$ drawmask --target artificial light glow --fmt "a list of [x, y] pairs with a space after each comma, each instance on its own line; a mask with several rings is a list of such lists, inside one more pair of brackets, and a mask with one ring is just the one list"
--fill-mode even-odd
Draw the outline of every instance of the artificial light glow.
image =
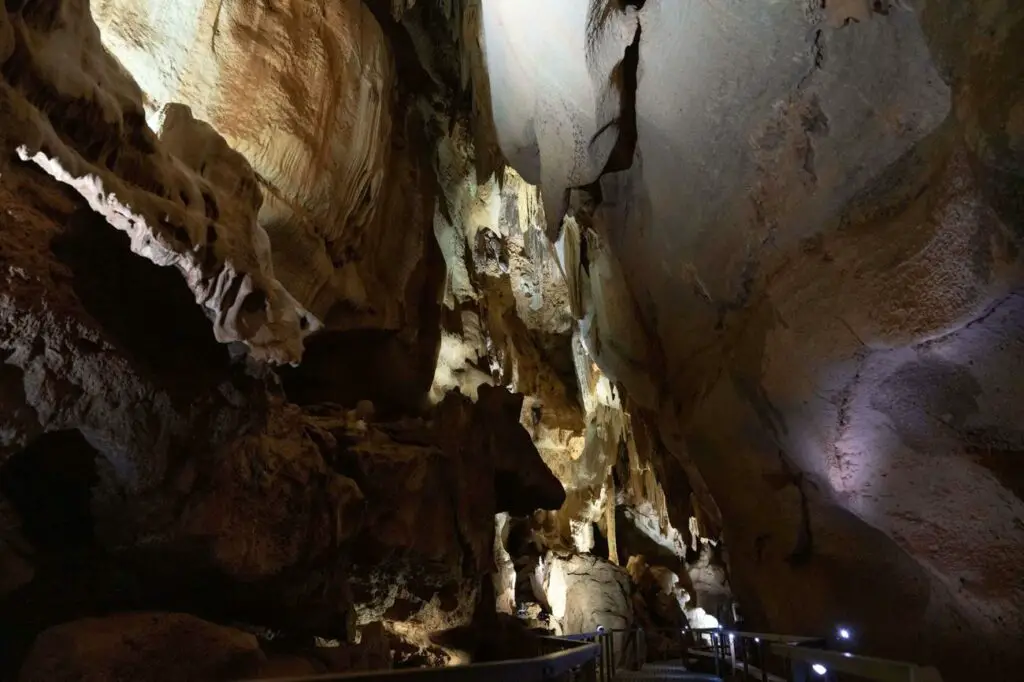
[[822, 676], [827, 673], [827, 668], [823, 665], [819, 663], [812, 664], [812, 669], [817, 675]]
[[759, 637], [755, 637], [754, 639], [755, 643], [760, 643], [760, 639]]
[[735, 637], [733, 633], [730, 633], [729, 635], [729, 639], [731, 643], [734, 642]]
[[838, 634], [840, 638], [844, 640], [848, 640], [851, 638], [851, 634], [849, 630], [843, 626], [838, 629]]

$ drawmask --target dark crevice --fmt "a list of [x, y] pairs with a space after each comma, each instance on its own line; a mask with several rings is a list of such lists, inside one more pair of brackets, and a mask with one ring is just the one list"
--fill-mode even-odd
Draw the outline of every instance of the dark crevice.
[[806, 479], [803, 472], [793, 472], [784, 453], [780, 450], [778, 455], [784, 474], [796, 488], [800, 498], [800, 519], [794, 546], [792, 550], [786, 559], [790, 565], [795, 566], [803, 565], [810, 561], [813, 549], [813, 538], [810, 520], [809, 503], [804, 486]]
[[160, 385], [192, 394], [207, 390], [229, 375], [230, 363], [226, 347], [215, 340], [209, 321], [196, 304], [194, 296], [179, 273], [173, 267], [160, 267], [131, 251], [129, 237], [109, 225], [99, 215], [82, 208], [71, 216], [64, 231], [53, 240], [50, 247], [57, 259], [71, 270], [73, 291], [86, 310], [115, 344], [142, 369], [152, 375]]
[[[633, 166], [638, 141], [637, 98], [639, 63], [639, 51], [643, 27], [638, 20], [632, 41], [625, 49], [623, 58], [612, 72], [611, 79], [619, 91], [619, 115], [602, 126], [590, 139], [589, 146], [593, 145], [600, 136], [613, 127], [619, 131], [616, 141], [600, 174], [594, 182], [565, 190], [566, 194], [584, 192], [590, 199], [581, 216], [579, 210], [575, 211], [577, 219], [586, 227], [589, 223], [589, 217], [603, 201], [599, 178], [608, 174], [627, 170]], [[623, 12], [627, 6], [640, 10], [645, 4], [643, 0], [624, 0], [617, 7]], [[561, 220], [555, 232], [548, 230], [548, 240], [555, 244], [561, 236]], [[603, 17], [591, 20], [592, 26], [600, 25], [607, 18]], [[588, 261], [584, 254], [582, 261], [583, 267], [589, 272]], [[609, 5], [604, 9], [606, 13], [614, 5]], [[571, 195], [565, 203], [571, 205]]]
[[619, 116], [608, 123], [596, 132], [592, 139], [591, 144], [612, 126], [618, 127], [618, 135], [616, 142], [602, 171], [601, 175], [622, 171], [632, 167], [638, 137], [637, 116], [637, 97], [640, 41], [642, 32], [642, 28], [638, 20], [632, 42], [626, 47], [623, 59], [616, 68], [612, 75], [613, 80], [618, 82], [620, 97]]
[[388, 40], [394, 56], [396, 72], [396, 81], [402, 83], [408, 90], [411, 95], [426, 95], [433, 91], [437, 86], [434, 80], [422, 64], [411, 36], [402, 24], [396, 21], [391, 12], [391, 0], [363, 0], [363, 5], [371, 12]]
[[350, 408], [365, 399], [373, 402], [378, 416], [383, 419], [419, 413], [430, 387], [430, 379], [419, 368], [430, 364], [421, 357], [427, 353], [421, 345], [408, 342], [396, 331], [379, 329], [359, 329], [344, 331], [325, 331], [308, 338], [302, 364], [278, 369], [288, 400], [303, 405], [333, 403]]
[[91, 500], [92, 490], [97, 481], [96, 462], [98, 454], [77, 429], [51, 432], [42, 435], [25, 448], [8, 459], [0, 470], [0, 493], [11, 502], [21, 519], [23, 531], [27, 540], [40, 552], [46, 554], [64, 554], [93, 546], [94, 540]]
[[805, 564], [810, 561], [813, 550], [813, 538], [810, 521], [809, 502], [804, 488], [805, 478], [800, 473], [795, 484], [800, 496], [800, 522], [794, 547], [787, 560], [793, 567]]

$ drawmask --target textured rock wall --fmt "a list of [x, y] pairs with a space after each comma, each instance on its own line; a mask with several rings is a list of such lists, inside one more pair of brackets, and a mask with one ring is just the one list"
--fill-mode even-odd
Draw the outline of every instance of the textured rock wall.
[[[429, 634], [473, 620], [493, 566], [494, 515], [561, 507], [565, 494], [521, 425], [525, 399], [502, 388], [482, 387], [471, 401], [454, 393], [432, 406], [425, 401], [436, 362], [445, 267], [433, 235], [436, 200], [442, 190], [434, 149], [450, 123], [466, 120], [471, 84], [443, 71], [461, 67], [456, 33], [426, 9], [382, 22], [361, 4], [333, 5], [319, 16], [297, 5], [166, 6], [71, 1], [7, 4], [0, 14], [0, 322], [5, 363], [0, 382], [0, 677], [13, 678], [26, 655], [25, 680], [73, 673], [89, 679], [156, 667], [178, 643], [217, 670], [185, 671], [195, 660], [178, 661], [184, 675], [231, 677], [335, 671], [378, 665], [444, 663], [454, 655], [429, 643]], [[433, 30], [437, 80], [419, 81], [405, 70], [421, 58], [410, 41], [416, 20]], [[381, 630], [385, 655], [358, 655], [352, 642]], [[127, 616], [81, 620], [122, 611], [155, 613], [149, 630]], [[309, 365], [284, 371], [271, 365], [298, 362], [312, 332]], [[104, 51], [91, 9], [105, 28], [103, 39], [122, 63]], [[398, 356], [406, 363], [390, 376], [381, 368]], [[212, 632], [208, 657], [194, 633]], [[130, 631], [141, 631], [142, 649], [132, 648]], [[254, 638], [214, 623], [243, 626]]]
[[[558, 620], [562, 631], [567, 634], [595, 632], [599, 626], [610, 630], [631, 628], [634, 622], [633, 585], [626, 570], [605, 560], [593, 556], [576, 554], [566, 556], [550, 555], [546, 558], [544, 587], [546, 599], [553, 617]], [[621, 661], [625, 644], [624, 637], [617, 636], [615, 642], [618, 657]]]
[[89, 3], [82, 1], [4, 9], [2, 24], [5, 117], [4, 146], [78, 192], [94, 210], [130, 237], [133, 251], [160, 266], [175, 266], [212, 322], [218, 340], [245, 342], [254, 356], [278, 362], [292, 362], [301, 356], [302, 337], [318, 324], [288, 293], [274, 277], [266, 235], [254, 221], [261, 200], [251, 168], [208, 127], [179, 106], [171, 109], [165, 138], [159, 139], [145, 126], [141, 92], [100, 45], [99, 34], [89, 15]]
[[169, 10], [162, 3], [110, 0], [93, 3], [93, 13], [106, 47], [119, 59], [145, 92], [149, 119], [158, 122], [167, 103], [181, 102], [214, 128], [254, 167], [264, 199], [258, 218], [272, 244], [276, 270], [290, 292], [322, 320], [339, 299], [364, 307], [375, 288], [373, 264], [353, 260], [354, 254], [387, 256], [372, 246], [387, 238], [389, 225], [374, 222], [382, 194], [393, 180], [387, 170], [392, 132], [393, 59], [383, 31], [368, 9], [358, 0], [309, 7], [281, 2], [251, 3], [187, 2]]
[[[445, 661], [429, 634], [487, 622], [493, 596], [508, 610], [532, 600], [568, 631], [631, 622], [633, 608], [671, 620], [665, 596], [682, 589], [711, 610], [736, 593], [756, 626], [823, 633], [840, 620], [855, 628], [868, 651], [938, 662], [950, 679], [1012, 663], [1023, 625], [1020, 441], [1022, 180], [1020, 10], [1004, 0], [905, 4], [846, 2], [482, 2], [178, 3], [68, 0], [8, 4], [0, 12], [0, 337], [6, 360], [0, 375], [0, 625], [13, 644], [2, 665], [10, 673], [40, 630], [105, 611], [186, 609], [216, 622], [241, 620], [306, 638], [346, 639], [382, 620], [402, 662]], [[650, 575], [677, 575], [682, 584], [637, 598], [620, 564], [642, 553]], [[323, 669], [285, 646], [277, 670]], [[495, 513], [513, 514], [496, 542]], [[462, 655], [490, 646], [477, 636]]]
[[[137, 81], [145, 94], [148, 118], [154, 126], [166, 125], [165, 112], [176, 103], [185, 103], [252, 166], [263, 199], [256, 221], [267, 234], [274, 271], [284, 287], [325, 329], [311, 341], [302, 366], [284, 376], [291, 399], [306, 404], [331, 400], [349, 406], [366, 397], [395, 414], [421, 408], [435, 363], [438, 341], [436, 306], [444, 273], [431, 232], [439, 183], [432, 159], [439, 127], [455, 115], [438, 104], [456, 98], [431, 80], [408, 45], [406, 31], [385, 15], [381, 24], [366, 3], [355, 0], [316, 7], [277, 2], [240, 5], [197, 1], [169, 9], [163, 4], [115, 0], [96, 3], [93, 10], [105, 44]], [[362, 356], [361, 363], [337, 363], [335, 358], [348, 355]]]
[[[526, 18], [546, 10], [538, 3], [485, 6], [486, 47], [499, 138], [511, 164], [559, 198], [572, 187], [560, 240], [597, 232], [598, 254], [572, 249], [588, 267], [593, 292], [595, 263], [614, 263], [599, 283], [619, 291], [591, 298], [600, 347], [590, 337], [589, 348], [609, 378], [623, 383], [696, 493], [713, 497], [726, 539], [734, 587], [752, 623], [782, 631], [828, 632], [840, 621], [854, 624], [865, 650], [938, 663], [950, 680], [1014, 669], [1024, 620], [1024, 588], [1014, 570], [1024, 552], [1017, 435], [1022, 338], [1019, 317], [1022, 170], [1020, 66], [1012, 56], [1024, 25], [1018, 6], [998, 0], [957, 3], [717, 3], [649, 1], [619, 12], [610, 2], [606, 14], [639, 29], [635, 93], [606, 66], [602, 78], [581, 70], [614, 52], [622, 69], [633, 63], [614, 32], [604, 40], [593, 19], [606, 3], [568, 3], [540, 30]], [[599, 183], [571, 171], [588, 157], [591, 136], [561, 134], [566, 116], [584, 121], [606, 101], [594, 82], [621, 89], [618, 129], [638, 134], [628, 170], [610, 167]], [[601, 320], [632, 320], [628, 335]], [[689, 487], [674, 479], [665, 490]]]

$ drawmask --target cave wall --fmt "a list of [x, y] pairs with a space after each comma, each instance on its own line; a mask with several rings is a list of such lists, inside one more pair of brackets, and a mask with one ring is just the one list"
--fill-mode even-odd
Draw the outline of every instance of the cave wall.
[[[1016, 387], [1021, 384], [1020, 259], [1022, 164], [1020, 67], [1011, 56], [1024, 31], [1020, 9], [999, 0], [959, 3], [752, 3], [649, 0], [644, 3], [579, 3], [548, 13], [540, 4], [485, 5], [485, 39], [499, 139], [511, 164], [565, 201], [572, 218], [593, 228], [617, 264], [622, 278], [605, 278], [624, 295], [592, 299], [601, 345], [591, 345], [597, 363], [651, 415], [663, 443], [696, 490], [706, 487], [720, 511], [734, 587], [752, 624], [780, 631], [829, 632], [839, 621], [854, 623], [866, 651], [938, 663], [951, 680], [1013, 668], [1024, 623], [1024, 586], [1016, 569], [1024, 550], [1016, 425], [1024, 423]], [[637, 138], [631, 165], [599, 178], [566, 171], [589, 153], [589, 136], [561, 134], [566, 116], [588, 122], [606, 99], [601, 87], [627, 89], [603, 55], [611, 50], [630, 63], [613, 27], [624, 22], [640, 30], [635, 95], [619, 97], [618, 127], [635, 120]], [[645, 333], [645, 344], [601, 325], [602, 307]], [[523, 17], [546, 11], [544, 30]], [[581, 66], [605, 65], [597, 76]]]
[[[470, 119], [472, 81], [459, 78], [459, 21], [424, 10], [402, 19], [353, 2], [316, 17], [295, 6], [174, 6], [67, 0], [53, 3], [8, 3], [0, 12], [0, 253], [2, 262], [0, 412], [0, 677], [38, 680], [56, 674], [102, 675], [154, 662], [149, 675], [193, 675], [190, 662], [209, 659], [211, 678], [451, 663], [477, 654], [434, 645], [433, 633], [474, 622], [490, 581], [496, 513], [561, 507], [565, 493], [521, 425], [525, 397], [486, 385], [470, 399], [452, 392], [433, 405], [427, 400], [438, 352], [445, 263], [433, 231], [444, 179], [436, 173], [436, 144], [456, 123], [483, 136]], [[417, 21], [436, 37], [429, 74], [409, 37]], [[187, 650], [165, 670], [158, 665], [176, 641]], [[142, 628], [146, 647], [132, 651], [127, 631]], [[397, 357], [406, 364], [390, 376], [383, 369]], [[181, 633], [218, 632], [207, 642]]]
[[[383, 621], [397, 662], [438, 663], [473, 654], [437, 648], [432, 632], [464, 629], [498, 601], [509, 612], [521, 587], [553, 611], [543, 566], [565, 565], [583, 587], [558, 607], [559, 629], [592, 628], [585, 602], [612, 596], [615, 625], [647, 609], [670, 621], [685, 601], [724, 604], [734, 591], [754, 627], [821, 633], [842, 622], [856, 629], [865, 651], [938, 663], [951, 680], [1012, 665], [1024, 624], [1024, 516], [1020, 472], [1024, 338], [1020, 256], [1024, 162], [1021, 74], [1011, 47], [1024, 40], [1022, 13], [1007, 0], [708, 2], [701, 0], [520, 2], [347, 0], [333, 4], [67, 1], [7, 4], [0, 12], [0, 255], [2, 259], [0, 408], [0, 630], [18, 635], [1, 665], [11, 672], [38, 631], [103, 612], [181, 608], [217, 622], [239, 620], [308, 637], [348, 639]], [[32, 506], [16, 486], [66, 489], [70, 506]], [[247, 638], [225, 633], [252, 665], [271, 664]], [[633, 561], [637, 584], [673, 582], [638, 598], [622, 565]], [[515, 527], [524, 547], [501, 546]], [[536, 587], [513, 581], [516, 566]]]
[[317, 320], [298, 304], [274, 276], [266, 235], [254, 219], [262, 201], [252, 168], [207, 124], [194, 118], [186, 106], [170, 107], [160, 139], [145, 124], [142, 92], [112, 57], [103, 50], [87, 1], [13, 7], [3, 13], [0, 54], [3, 58], [5, 112], [4, 146], [23, 160], [29, 160], [59, 182], [73, 188], [93, 210], [130, 237], [133, 252], [161, 266], [173, 265], [183, 276], [198, 303], [210, 318], [217, 341], [244, 343], [255, 358], [278, 362], [293, 362], [301, 355], [302, 339], [318, 326]]
[[[382, 191], [386, 191], [392, 127], [394, 73], [393, 58], [382, 28], [360, 0], [328, 4], [320, 8], [283, 3], [233, 4], [197, 1], [178, 5], [170, 12], [161, 3], [109, 0], [92, 3], [92, 13], [105, 45], [129, 71], [146, 96], [147, 118], [158, 128], [166, 104], [179, 101], [218, 131], [230, 146], [244, 156], [259, 177], [264, 201], [258, 219], [270, 238], [276, 271], [291, 293], [322, 320], [338, 299], [363, 307], [376, 288], [366, 278], [377, 274], [353, 255], [390, 255], [371, 247], [359, 250], [364, 240], [387, 240], [389, 224], [374, 223]], [[386, 274], [400, 276], [399, 267]]]

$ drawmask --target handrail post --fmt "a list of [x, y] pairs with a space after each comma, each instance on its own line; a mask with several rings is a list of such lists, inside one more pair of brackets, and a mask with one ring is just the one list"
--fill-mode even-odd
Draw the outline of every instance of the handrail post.
[[748, 648], [750, 639], [745, 637], [741, 639], [742, 649], [744, 680], [749, 677], [749, 653]]
[[601, 633], [596, 637], [601, 644], [601, 675], [605, 682], [611, 682], [611, 672], [608, 667], [610, 663], [608, 659], [608, 638], [605, 633]]
[[615, 674], [615, 633], [609, 631], [608, 636], [608, 648], [612, 654], [608, 658], [611, 663], [609, 670], [609, 681]]
[[715, 663], [715, 673], [717, 677], [721, 678], [721, 662], [719, 652], [719, 647], [721, 643], [721, 634], [720, 633], [712, 633], [711, 637], [713, 652]]
[[636, 670], [638, 671], [642, 670], [646, 662], [646, 638], [644, 628], [638, 628], [637, 631], [635, 643], [636, 649]]
[[638, 671], [642, 669], [641, 652], [641, 643], [643, 631], [642, 628], [636, 628], [633, 632], [634, 658], [634, 669]]
[[768, 682], [767, 663], [765, 655], [765, 645], [763, 641], [758, 641], [758, 651], [759, 663], [761, 671], [761, 682]]

